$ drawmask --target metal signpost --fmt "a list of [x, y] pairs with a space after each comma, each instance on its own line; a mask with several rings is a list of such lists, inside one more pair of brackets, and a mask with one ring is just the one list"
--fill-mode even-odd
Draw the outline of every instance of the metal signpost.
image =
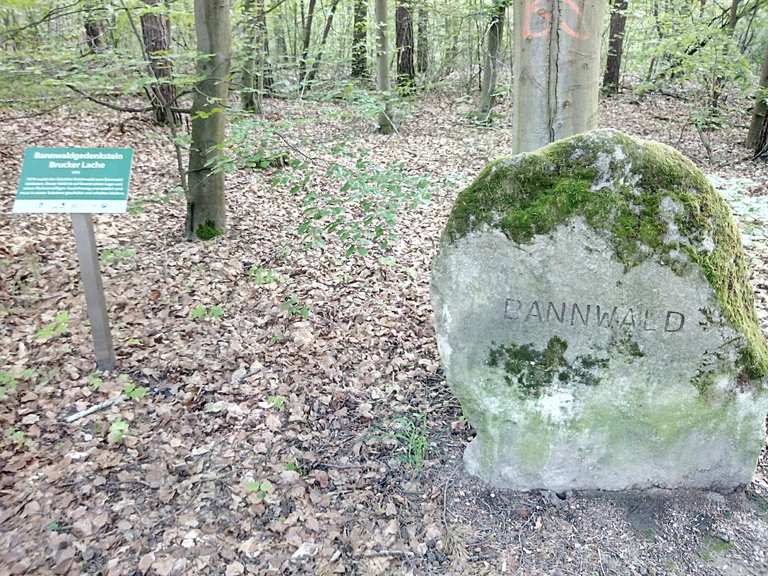
[[116, 364], [102, 282], [91, 213], [122, 213], [126, 212], [133, 150], [125, 148], [34, 148], [25, 149], [21, 176], [13, 209], [13, 213], [67, 213], [71, 215], [81, 278], [85, 292], [88, 315], [91, 325], [97, 364], [99, 370], [112, 370]]

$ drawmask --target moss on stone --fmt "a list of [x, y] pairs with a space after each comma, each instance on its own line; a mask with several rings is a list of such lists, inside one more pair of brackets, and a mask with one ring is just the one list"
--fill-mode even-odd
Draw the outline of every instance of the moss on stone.
[[760, 330], [754, 310], [754, 299], [738, 231], [726, 203], [692, 162], [668, 146], [638, 140], [615, 130], [599, 130], [562, 140], [534, 152], [491, 162], [471, 185], [459, 194], [444, 233], [444, 242], [452, 243], [473, 232], [491, 228], [498, 229], [514, 242], [527, 243], [535, 236], [552, 232], [557, 226], [579, 216], [593, 228], [603, 232], [613, 247], [617, 258], [629, 269], [652, 257], [681, 274], [687, 273], [692, 262], [699, 267], [715, 291], [726, 320], [746, 338], [740, 363], [746, 378], [757, 379], [768, 375], [768, 348]]
[[605, 365], [606, 361], [593, 358], [592, 356], [577, 357], [574, 363], [569, 363], [564, 356], [567, 349], [567, 343], [555, 335], [548, 342], [546, 347], [540, 351], [531, 344], [520, 345], [512, 344], [492, 348], [489, 353], [488, 365], [493, 368], [503, 368], [505, 381], [510, 386], [516, 386], [522, 398], [539, 397], [545, 389], [555, 382], [576, 384], [597, 385], [599, 381], [590, 369]]

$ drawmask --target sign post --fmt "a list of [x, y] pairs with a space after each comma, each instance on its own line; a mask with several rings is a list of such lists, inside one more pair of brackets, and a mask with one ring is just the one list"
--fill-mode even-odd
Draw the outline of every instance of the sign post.
[[13, 209], [13, 213], [70, 213], [89, 319], [91, 326], [97, 365], [100, 370], [113, 370], [116, 361], [109, 323], [91, 213], [122, 213], [126, 211], [132, 156], [132, 149], [105, 148], [27, 148], [25, 152], [21, 175]]

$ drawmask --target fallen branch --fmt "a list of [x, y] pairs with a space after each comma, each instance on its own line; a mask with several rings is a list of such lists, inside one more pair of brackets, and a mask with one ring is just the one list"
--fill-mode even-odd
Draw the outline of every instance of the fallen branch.
[[[99, 99], [85, 92], [70, 84], [65, 84], [65, 86], [88, 100], [100, 105], [119, 112], [132, 113], [145, 113], [153, 110], [152, 106], [140, 108], [128, 107], [119, 106]], [[183, 114], [190, 114], [192, 109], [183, 108], [169, 107], [172, 112]]]
[[120, 403], [125, 399], [125, 395], [121, 394], [119, 396], [99, 403], [79, 412], [77, 412], [65, 418], [65, 423], [72, 423], [87, 416]]
[[71, 84], [65, 84], [66, 87], [90, 101], [119, 112], [134, 113], [144, 113], [152, 111], [152, 107], [137, 108], [127, 107], [123, 107], [104, 101], [84, 92]]

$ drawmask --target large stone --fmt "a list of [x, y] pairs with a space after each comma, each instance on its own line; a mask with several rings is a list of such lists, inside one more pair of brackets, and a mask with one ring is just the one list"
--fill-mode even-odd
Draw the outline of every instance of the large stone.
[[696, 487], [730, 490], [750, 482], [764, 439], [764, 420], [768, 405], [763, 379], [768, 371], [768, 349], [756, 321], [752, 292], [739, 236], [727, 205], [690, 161], [669, 147], [632, 138], [617, 131], [599, 130], [557, 142], [538, 151], [494, 162], [457, 198], [433, 266], [432, 293], [439, 349], [447, 379], [477, 433], [464, 455], [466, 469], [494, 485], [515, 489], [623, 489], [649, 487]]

